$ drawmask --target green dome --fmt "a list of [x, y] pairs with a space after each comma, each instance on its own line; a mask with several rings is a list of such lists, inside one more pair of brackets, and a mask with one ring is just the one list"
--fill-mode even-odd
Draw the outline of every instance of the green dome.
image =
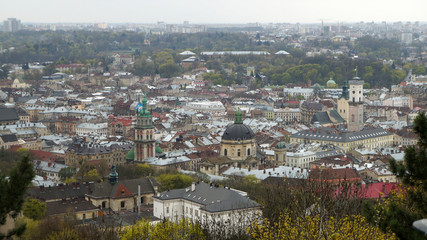
[[134, 154], [135, 156], [134, 148], [132, 148], [126, 155], [126, 160], [134, 160]]
[[335, 84], [337, 83], [333, 80], [331, 79], [327, 81], [327, 84]]
[[276, 144], [275, 148], [277, 149], [281, 149], [286, 148], [286, 142], [280, 142]]
[[162, 150], [160, 146], [156, 146], [155, 151], [157, 153], [162, 153]]

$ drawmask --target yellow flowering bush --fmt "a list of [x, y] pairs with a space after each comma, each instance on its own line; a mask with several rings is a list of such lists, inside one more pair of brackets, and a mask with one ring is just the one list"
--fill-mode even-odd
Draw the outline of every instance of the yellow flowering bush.
[[182, 240], [186, 239], [201, 240], [207, 239], [206, 235], [203, 232], [202, 228], [198, 225], [191, 222], [185, 219], [182, 219], [176, 223], [168, 221], [164, 221], [156, 224], [143, 219], [144, 220], [138, 221], [135, 225], [129, 226], [124, 228], [118, 232], [120, 239], [125, 240], [131, 240], [135, 239], [142, 240]]
[[283, 239], [287, 240], [308, 239], [373, 239], [377, 240], [386, 239], [398, 239], [389, 231], [386, 233], [382, 232], [378, 227], [370, 225], [363, 216], [359, 215], [347, 216], [341, 219], [336, 219], [333, 217], [321, 216], [320, 214], [314, 215], [307, 215], [303, 217], [292, 217], [295, 215], [291, 213], [284, 213], [280, 216], [279, 221], [272, 223], [267, 219], [265, 219], [261, 222], [255, 221], [248, 229], [250, 236], [254, 239]]

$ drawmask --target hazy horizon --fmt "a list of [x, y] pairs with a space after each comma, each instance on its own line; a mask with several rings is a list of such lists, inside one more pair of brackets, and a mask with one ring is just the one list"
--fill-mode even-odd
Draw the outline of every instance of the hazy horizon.
[[235, 24], [258, 23], [291, 23], [314, 24], [322, 22], [332, 24], [339, 22], [349, 23], [364, 22], [403, 22], [412, 21], [427, 22], [427, 16], [424, 12], [427, 7], [427, 0], [409, 0], [404, 2], [393, 0], [388, 1], [384, 0], [360, 0], [356, 2], [344, 0], [303, 0], [299, 1], [279, 0], [266, 0], [262, 1], [252, 0], [234, 0], [230, 1], [222, 0], [212, 1], [198, 0], [183, 0], [179, 1], [169, 0], [148, 1], [126, 0], [122, 1], [102, 0], [93, 0], [85, 1], [81, 0], [67, 1], [42, 0], [38, 1], [24, 0], [18, 0], [4, 3], [0, 9], [1, 21], [10, 18], [18, 18], [24, 23], [104, 23], [121, 24], [125, 23], [146, 24], [152, 24], [158, 22], [177, 24], [187, 21], [191, 24]]

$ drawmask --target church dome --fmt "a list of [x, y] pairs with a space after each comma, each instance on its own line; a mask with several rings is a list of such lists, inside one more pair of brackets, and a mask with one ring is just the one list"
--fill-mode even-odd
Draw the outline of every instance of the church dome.
[[225, 131], [222, 137], [223, 140], [245, 140], [252, 139], [256, 136], [255, 135], [251, 128], [244, 124], [243, 125], [242, 117], [242, 113], [238, 110], [235, 115], [235, 123], [229, 126]]
[[278, 149], [285, 149], [287, 144], [286, 142], [280, 142], [276, 144], [275, 148]]
[[337, 84], [334, 80], [330, 79], [328, 79], [330, 80], [325, 83], [327, 84]]
[[162, 150], [160, 146], [156, 146], [155, 150], [157, 154], [158, 153], [162, 153]]
[[129, 162], [129, 160], [133, 161], [134, 159], [135, 151], [134, 153], [134, 148], [132, 148], [126, 155], [126, 160], [128, 160]]

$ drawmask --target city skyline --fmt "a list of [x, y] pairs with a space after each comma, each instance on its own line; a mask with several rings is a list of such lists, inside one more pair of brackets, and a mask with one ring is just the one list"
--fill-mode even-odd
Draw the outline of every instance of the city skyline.
[[80, 0], [61, 2], [49, 0], [37, 1], [20, 0], [4, 4], [0, 10], [0, 14], [5, 19], [12, 17], [20, 19], [24, 23], [87, 23], [96, 22], [119, 23], [154, 23], [160, 21], [171, 23], [182, 23], [186, 21], [203, 24], [216, 23], [233, 23], [237, 24], [254, 22], [267, 23], [273, 22], [306, 23], [320, 23], [323, 19], [324, 23], [351, 22], [372, 22], [422, 21], [427, 21], [427, 16], [422, 12], [427, 6], [427, 2], [420, 0], [409, 0], [402, 4], [396, 1], [374, 1], [362, 0], [357, 2], [332, 0], [319, 1], [311, 0], [303, 0], [298, 2], [273, 0], [257, 1], [253, 0], [245, 1], [240, 0], [228, 1], [223, 0], [213, 1], [204, 1], [184, 0], [179, 2], [170, 0], [152, 1], [140, 1], [130, 0], [122, 1], [102, 0], [84, 1]]

